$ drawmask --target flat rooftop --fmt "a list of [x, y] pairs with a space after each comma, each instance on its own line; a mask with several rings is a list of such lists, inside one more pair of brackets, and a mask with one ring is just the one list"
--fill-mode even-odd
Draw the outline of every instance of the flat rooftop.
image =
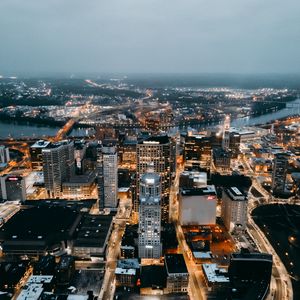
[[200, 195], [198, 196], [210, 195], [215, 196], [216, 194], [215, 186], [213, 185], [209, 185], [207, 186], [202, 188], [184, 189], [181, 192], [182, 195], [185, 196], [195, 196]]
[[205, 276], [210, 283], [229, 283], [229, 277], [227, 276], [227, 272], [225, 269], [221, 269], [217, 267], [217, 264], [203, 264], [202, 267], [205, 274]]
[[165, 255], [165, 261], [166, 269], [169, 274], [188, 274], [188, 271], [185, 263], [184, 258], [182, 254], [169, 254]]

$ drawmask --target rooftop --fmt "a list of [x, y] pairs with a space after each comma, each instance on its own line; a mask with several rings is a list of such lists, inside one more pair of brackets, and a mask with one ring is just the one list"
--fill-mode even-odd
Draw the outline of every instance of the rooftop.
[[217, 264], [203, 264], [202, 267], [205, 274], [205, 276], [210, 283], [229, 283], [229, 277], [227, 276], [227, 272], [225, 269], [221, 269], [217, 267]]
[[183, 189], [181, 193], [185, 196], [195, 196], [200, 195], [198, 196], [205, 195], [210, 195], [215, 196], [216, 194], [215, 186], [213, 185], [208, 185], [208, 186], [201, 188], [187, 189]]
[[179, 274], [177, 273], [184, 274], [188, 274], [188, 271], [182, 254], [168, 254], [166, 255], [165, 256], [165, 263], [168, 275], [169, 274]]

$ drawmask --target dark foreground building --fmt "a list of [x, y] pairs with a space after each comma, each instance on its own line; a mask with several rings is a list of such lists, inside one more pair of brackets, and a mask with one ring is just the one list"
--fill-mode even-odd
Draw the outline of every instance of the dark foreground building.
[[243, 250], [239, 253], [233, 253], [230, 260], [229, 271], [228, 269], [229, 274], [231, 290], [231, 299], [256, 300], [260, 300], [265, 299], [268, 293], [269, 288], [271, 279], [272, 269], [272, 255], [264, 253], [251, 253], [247, 250]]

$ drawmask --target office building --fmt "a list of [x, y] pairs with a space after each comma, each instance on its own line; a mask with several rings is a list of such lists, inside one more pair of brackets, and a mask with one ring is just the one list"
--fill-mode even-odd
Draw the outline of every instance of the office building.
[[74, 142], [74, 150], [75, 168], [76, 174], [83, 174], [84, 172], [84, 163], [83, 163], [86, 152], [87, 147], [87, 143], [83, 140], [77, 140], [75, 141]]
[[25, 201], [26, 199], [26, 192], [25, 179], [21, 176], [9, 175], [5, 175], [1, 177], [0, 178], [0, 199], [8, 201]]
[[109, 142], [104, 141], [103, 145], [99, 145], [98, 149], [97, 158], [97, 177], [98, 191], [99, 205], [99, 209], [110, 208], [116, 208], [118, 203], [118, 160], [117, 151], [115, 143]]
[[165, 267], [167, 276], [166, 287], [164, 291], [165, 294], [176, 293], [187, 293], [188, 291], [189, 275], [185, 262], [184, 258], [182, 254], [167, 254], [165, 257]]
[[42, 148], [43, 166], [43, 171], [46, 191], [49, 198], [59, 198], [62, 194], [62, 183], [66, 181], [74, 175], [74, 146], [73, 142], [65, 141], [56, 143], [52, 143], [46, 148]]
[[231, 255], [229, 268], [228, 270], [232, 295], [232, 299], [265, 299], [267, 295], [269, 288], [271, 279], [273, 260], [271, 254], [261, 253], [251, 253], [246, 249], [242, 249], [241, 253], [234, 253]]
[[117, 261], [117, 267], [115, 270], [116, 281], [116, 285], [117, 287], [121, 286], [128, 287], [135, 287], [136, 285], [139, 273], [140, 267], [138, 259], [123, 259]]
[[9, 148], [6, 147], [2, 145], [0, 145], [0, 164], [7, 164], [10, 160]]
[[289, 162], [288, 164], [289, 155], [285, 153], [277, 153], [279, 154], [275, 154], [275, 157], [273, 161], [272, 183], [272, 190], [273, 194], [281, 194], [285, 192], [285, 188], [287, 173]]
[[159, 175], [153, 172], [148, 172], [143, 174], [139, 185], [140, 187], [140, 191], [139, 196], [140, 200], [139, 211], [139, 231], [138, 250], [140, 258], [160, 258], [162, 249], [161, 240], [161, 209], [160, 205], [161, 197], [161, 190], [160, 179]]
[[32, 169], [35, 170], [41, 170], [43, 167], [43, 159], [42, 150], [47, 148], [50, 146], [51, 142], [43, 140], [39, 140], [30, 147], [31, 165]]
[[247, 209], [248, 203], [247, 196], [241, 191], [236, 187], [229, 187], [231, 188], [224, 189], [222, 195], [222, 201], [221, 216], [223, 221], [226, 228], [231, 232], [237, 229], [242, 230], [246, 229], [247, 217]]
[[134, 209], [137, 213], [139, 210], [139, 194], [140, 190], [139, 185], [141, 181], [142, 175], [146, 172], [148, 167], [150, 163], [153, 163], [154, 172], [159, 174], [160, 178], [161, 188], [161, 198], [162, 220], [169, 220], [169, 198], [171, 181], [172, 163], [170, 163], [174, 160], [170, 157], [175, 153], [171, 150], [172, 147], [170, 139], [166, 136], [154, 136], [142, 141], [137, 144], [137, 163], [136, 188], [137, 194], [134, 200]]
[[230, 149], [230, 116], [228, 115], [226, 115], [224, 122], [223, 129], [222, 143], [222, 147], [225, 151], [226, 150]]
[[183, 189], [180, 194], [179, 199], [179, 221], [181, 225], [212, 225], [216, 224], [216, 202], [217, 200], [215, 187], [212, 185], [210, 185], [205, 187], [193, 189]]

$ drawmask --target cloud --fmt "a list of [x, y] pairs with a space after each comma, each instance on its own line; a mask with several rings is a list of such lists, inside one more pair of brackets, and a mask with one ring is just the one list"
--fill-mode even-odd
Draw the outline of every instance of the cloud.
[[296, 0], [279, 1], [274, 0], [157, 0], [44, 0], [0, 0], [0, 70], [15, 72], [194, 72], [298, 72], [300, 63], [300, 20], [299, 16], [300, 2]]

